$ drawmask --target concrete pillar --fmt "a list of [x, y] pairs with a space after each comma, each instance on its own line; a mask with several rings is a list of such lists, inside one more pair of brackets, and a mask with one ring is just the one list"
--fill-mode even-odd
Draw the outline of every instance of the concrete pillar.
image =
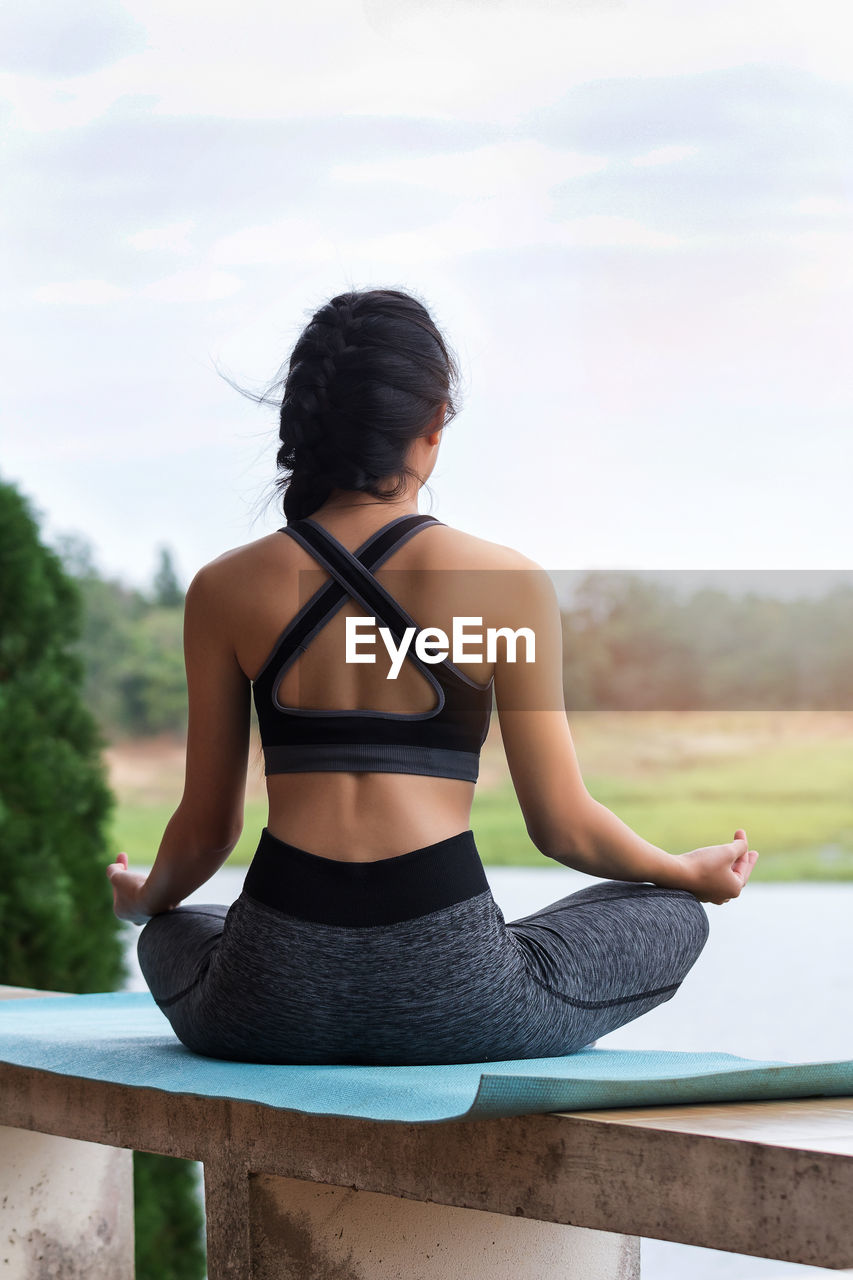
[[[639, 1242], [636, 1238], [482, 1211], [459, 1208], [267, 1175], [249, 1176], [249, 1230], [252, 1280], [523, 1280], [639, 1280]], [[220, 1279], [211, 1265], [210, 1280]]]
[[134, 1252], [132, 1152], [68, 1138], [56, 1137], [28, 1130], [0, 1127], [0, 1277], [4, 1280], [30, 1280], [37, 1276], [54, 1280], [134, 1280]]

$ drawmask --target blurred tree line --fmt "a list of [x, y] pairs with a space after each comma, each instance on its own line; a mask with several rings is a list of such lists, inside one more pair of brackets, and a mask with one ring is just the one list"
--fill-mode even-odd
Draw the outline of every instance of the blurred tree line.
[[[821, 597], [784, 599], [756, 592], [739, 595], [701, 585], [701, 572], [697, 572], [697, 589], [688, 595], [676, 593], [666, 583], [628, 572], [591, 571], [580, 580], [570, 608], [563, 609], [564, 686], [568, 710], [853, 709], [853, 585], [839, 584]], [[85, 701], [108, 738], [184, 731], [186, 722], [186, 697], [182, 647], [183, 590], [168, 549], [162, 548], [149, 591], [140, 591], [98, 574], [88, 544], [76, 538], [66, 538], [59, 547], [60, 556], [79, 587], [84, 605], [82, 633], [77, 648], [85, 669]]]
[[842, 582], [820, 597], [783, 599], [757, 592], [736, 595], [701, 585], [687, 597], [680, 596], [665, 584], [627, 572], [594, 571], [582, 578], [570, 610], [563, 610], [564, 685], [568, 710], [600, 709], [647, 710], [780, 709], [822, 710], [853, 709], [853, 585]]
[[90, 545], [79, 537], [64, 537], [56, 547], [66, 569], [75, 580], [83, 602], [83, 626], [76, 646], [85, 670], [84, 697], [104, 733], [110, 737], [153, 735], [164, 732], [182, 733], [186, 725], [186, 694], [182, 642], [184, 589], [178, 579], [169, 549], [161, 548], [150, 591], [131, 588], [114, 579], [104, 577], [96, 570]]

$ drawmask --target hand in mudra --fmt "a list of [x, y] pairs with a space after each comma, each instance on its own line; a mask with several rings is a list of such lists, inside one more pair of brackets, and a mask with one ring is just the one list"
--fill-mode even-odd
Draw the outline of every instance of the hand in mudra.
[[131, 872], [128, 868], [128, 855], [122, 852], [117, 855], [116, 861], [107, 867], [107, 875], [112, 885], [114, 898], [114, 912], [118, 919], [141, 925], [146, 923], [150, 916], [141, 899], [141, 894], [147, 878], [146, 874]]
[[680, 862], [688, 873], [686, 887], [701, 901], [721, 905], [739, 896], [749, 877], [758, 857], [758, 851], [749, 849], [745, 831], [737, 828], [730, 843], [699, 848], [680, 855]]

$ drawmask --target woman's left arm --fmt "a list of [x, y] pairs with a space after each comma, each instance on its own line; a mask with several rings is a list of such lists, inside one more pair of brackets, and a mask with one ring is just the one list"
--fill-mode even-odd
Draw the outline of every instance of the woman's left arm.
[[142, 925], [150, 916], [172, 909], [218, 871], [236, 844], [242, 830], [250, 725], [250, 683], [238, 664], [231, 636], [228, 594], [222, 590], [221, 563], [213, 562], [198, 573], [187, 591], [184, 620], [184, 645], [189, 705], [185, 784], [181, 802], [166, 827], [154, 865], [147, 877], [127, 870], [126, 854], [106, 869], [114, 891], [115, 915]]

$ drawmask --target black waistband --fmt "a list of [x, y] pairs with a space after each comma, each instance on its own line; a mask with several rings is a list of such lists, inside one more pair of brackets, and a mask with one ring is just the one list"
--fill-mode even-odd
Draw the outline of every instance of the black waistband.
[[246, 896], [300, 919], [326, 924], [353, 927], [385, 925], [413, 919], [469, 899], [490, 889], [471, 830], [398, 856], [366, 862], [343, 861], [314, 854], [279, 840], [265, 828], [243, 885]]

